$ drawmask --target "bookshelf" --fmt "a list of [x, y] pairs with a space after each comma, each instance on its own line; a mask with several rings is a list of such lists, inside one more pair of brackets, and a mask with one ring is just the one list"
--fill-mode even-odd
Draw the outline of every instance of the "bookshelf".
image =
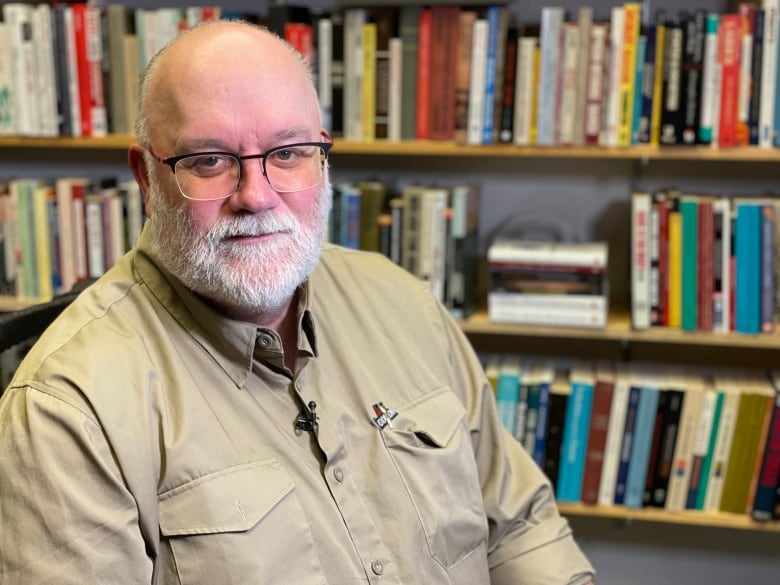
[[[345, 169], [356, 177], [378, 168], [390, 173], [444, 175], [452, 169], [475, 169], [474, 174], [497, 173], [488, 182], [520, 177], [531, 171], [539, 176], [556, 174], [559, 167], [574, 166], [579, 178], [607, 174], [618, 176], [621, 184], [615, 190], [627, 197], [631, 186], [643, 180], [656, 183], [670, 176], [673, 180], [729, 172], [739, 181], [747, 169], [758, 170], [762, 184], [775, 183], [779, 173], [774, 166], [780, 159], [780, 149], [738, 148], [722, 150], [706, 146], [684, 147], [524, 147], [502, 144], [483, 146], [460, 145], [450, 141], [354, 141], [337, 138], [331, 155], [334, 169]], [[725, 335], [664, 329], [633, 331], [627, 309], [616, 307], [611, 313], [607, 328], [600, 330], [520, 326], [491, 323], [483, 311], [460, 323], [463, 330], [479, 351], [530, 353], [625, 361], [685, 362], [709, 365], [724, 364], [745, 367], [768, 367], [776, 365], [777, 352], [780, 347], [780, 335], [749, 336], [732, 334]], [[131, 135], [110, 135], [103, 138], [34, 138], [0, 137], [0, 157], [8, 170], [13, 162], [22, 161], [41, 168], [47, 161], [97, 163], [113, 170], [124, 166], [127, 148], [134, 139]], [[573, 517], [601, 518], [626, 523], [641, 522], [668, 525], [671, 531], [678, 525], [735, 530], [744, 532], [780, 534], [780, 523], [757, 523], [746, 516], [695, 512], [672, 512], [655, 509], [629, 509], [619, 506], [590, 506], [579, 504], [561, 504], [562, 514]], [[24, 300], [0, 297], [0, 311], [13, 311], [28, 305]], [[508, 188], [495, 197], [509, 208]]]

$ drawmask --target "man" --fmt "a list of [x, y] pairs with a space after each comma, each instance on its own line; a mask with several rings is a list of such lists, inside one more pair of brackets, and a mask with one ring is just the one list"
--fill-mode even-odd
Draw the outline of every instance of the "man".
[[0, 402], [0, 580], [4, 585], [63, 584], [288, 584], [503, 585], [589, 582], [593, 572], [557, 511], [548, 483], [519, 446], [500, 427], [486, 380], [463, 334], [419, 282], [378, 255], [321, 246], [330, 200], [326, 161], [331, 139], [322, 128], [314, 87], [298, 55], [268, 32], [243, 22], [205, 24], [181, 35], [154, 59], [143, 79], [137, 144], [131, 147], [128, 159], [144, 196], [149, 220], [135, 249], [72, 304], [29, 354]]

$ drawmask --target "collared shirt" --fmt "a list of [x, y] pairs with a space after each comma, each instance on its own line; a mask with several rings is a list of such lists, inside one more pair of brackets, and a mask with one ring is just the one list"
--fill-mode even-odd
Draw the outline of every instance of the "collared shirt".
[[[293, 371], [286, 370], [281, 340], [274, 331], [226, 318], [161, 270], [150, 256], [146, 231], [137, 247], [67, 309], [27, 356], [0, 402], [0, 580], [4, 585], [67, 584], [298, 585], [454, 585], [581, 584], [592, 578], [592, 570], [556, 509], [550, 485], [519, 444], [499, 425], [489, 384], [465, 336], [420, 282], [378, 255], [326, 246], [315, 272], [299, 294], [298, 358]], [[298, 415], [310, 420], [309, 403], [317, 416], [312, 432], [295, 429]]]

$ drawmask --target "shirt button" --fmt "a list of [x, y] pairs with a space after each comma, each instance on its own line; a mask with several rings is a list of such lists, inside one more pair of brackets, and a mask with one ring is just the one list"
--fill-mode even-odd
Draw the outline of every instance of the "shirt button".
[[336, 468], [334, 471], [334, 477], [338, 482], [342, 482], [344, 477], [344, 473], [343, 472], [340, 468]]
[[374, 560], [371, 564], [371, 568], [375, 575], [382, 575], [383, 571], [383, 566], [382, 562], [378, 560]]
[[266, 335], [262, 335], [258, 336], [258, 338], [259, 343], [264, 347], [266, 347], [270, 346], [272, 342], [270, 336]]

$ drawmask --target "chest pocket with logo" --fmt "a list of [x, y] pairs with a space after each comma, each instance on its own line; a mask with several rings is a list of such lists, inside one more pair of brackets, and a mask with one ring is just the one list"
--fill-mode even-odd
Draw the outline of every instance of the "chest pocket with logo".
[[465, 409], [447, 387], [427, 395], [412, 404], [398, 407], [398, 416], [382, 432], [383, 440], [403, 480], [426, 535], [431, 555], [445, 568], [451, 568], [487, 539], [488, 531], [481, 491], [468, 428], [465, 422]]
[[295, 494], [293, 483], [278, 461], [271, 459], [239, 465], [202, 477], [162, 494], [159, 499], [160, 529], [164, 546], [157, 572], [159, 585], [233, 585], [255, 583], [266, 585], [321, 585], [325, 583], [310, 530]]

